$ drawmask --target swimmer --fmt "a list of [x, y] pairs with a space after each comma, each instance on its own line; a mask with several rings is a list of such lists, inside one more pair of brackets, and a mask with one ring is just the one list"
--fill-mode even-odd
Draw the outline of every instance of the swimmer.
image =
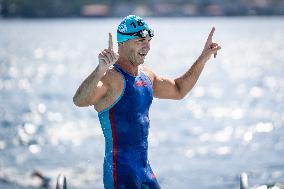
[[153, 97], [163, 99], [180, 99], [184, 98], [196, 83], [206, 63], [212, 56], [216, 57], [217, 53], [221, 48], [218, 44], [212, 41], [215, 28], [213, 27], [208, 37], [203, 50], [200, 55], [190, 68], [182, 75], [175, 79], [164, 78], [154, 73], [150, 68], [142, 66], [150, 48], [151, 41], [154, 36], [153, 30], [141, 17], [133, 15], [129, 15], [122, 20], [118, 26], [117, 32], [118, 52], [115, 52], [111, 33], [109, 33], [108, 47], [99, 53], [98, 58], [98, 64], [94, 71], [84, 80], [77, 90], [73, 98], [74, 104], [80, 107], [93, 106], [97, 112], [105, 139], [105, 151], [103, 180], [105, 189], [159, 189], [160, 186], [148, 160], [148, 145], [149, 111]]
[[44, 174], [38, 171], [34, 171], [31, 176], [34, 177], [36, 177], [40, 179], [41, 181], [41, 186], [39, 187], [44, 188], [50, 188], [50, 186], [51, 178], [47, 177], [48, 176], [42, 175]]

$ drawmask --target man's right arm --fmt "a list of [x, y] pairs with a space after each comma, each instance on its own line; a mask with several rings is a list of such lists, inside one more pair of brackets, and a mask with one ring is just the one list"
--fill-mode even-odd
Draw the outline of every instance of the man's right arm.
[[110, 66], [114, 64], [118, 59], [119, 55], [113, 51], [113, 45], [112, 36], [110, 32], [109, 35], [109, 44], [108, 49], [105, 49], [98, 55], [99, 63], [95, 70], [86, 78], [77, 90], [73, 98], [73, 100], [74, 104], [80, 107], [94, 105], [106, 94], [109, 87], [108, 84], [107, 79], [104, 77], [106, 73]]
[[106, 83], [101, 81], [105, 73], [105, 70], [98, 65], [94, 71], [86, 78], [77, 90], [73, 98], [73, 101], [75, 105], [80, 107], [89, 106], [95, 104], [107, 91], [108, 87]]

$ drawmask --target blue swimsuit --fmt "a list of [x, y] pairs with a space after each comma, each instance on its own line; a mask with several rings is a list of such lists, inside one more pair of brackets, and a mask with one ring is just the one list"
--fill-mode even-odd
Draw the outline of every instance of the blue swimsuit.
[[139, 76], [133, 76], [125, 72], [115, 64], [114, 67], [124, 78], [124, 88], [120, 97], [108, 108], [98, 113], [105, 140], [104, 177], [104, 187], [107, 189], [161, 189], [151, 168], [147, 157], [148, 143], [148, 138], [149, 120], [148, 111], [153, 99], [153, 91], [151, 82], [147, 76], [141, 71]]

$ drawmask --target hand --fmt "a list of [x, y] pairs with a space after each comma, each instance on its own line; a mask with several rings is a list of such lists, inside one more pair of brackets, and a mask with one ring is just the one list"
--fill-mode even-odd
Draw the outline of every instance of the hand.
[[204, 56], [208, 59], [210, 58], [212, 54], [214, 54], [214, 58], [216, 58], [217, 54], [217, 52], [221, 49], [221, 45], [220, 47], [217, 43], [212, 42], [212, 38], [215, 30], [215, 27], [213, 27], [207, 39], [206, 43], [202, 52], [202, 56]]
[[107, 69], [117, 61], [119, 57], [118, 53], [115, 53], [113, 49], [113, 44], [112, 35], [113, 34], [109, 33], [108, 49], [104, 49], [98, 56], [99, 62], [99, 66], [105, 70]]

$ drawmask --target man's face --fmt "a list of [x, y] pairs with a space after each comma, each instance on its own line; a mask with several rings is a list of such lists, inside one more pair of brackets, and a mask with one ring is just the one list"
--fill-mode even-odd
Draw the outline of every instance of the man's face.
[[131, 63], [137, 66], [144, 63], [145, 58], [147, 54], [150, 49], [150, 45], [151, 37], [147, 36], [144, 38], [137, 38], [130, 40], [126, 41], [124, 45], [124, 51], [125, 55], [129, 60]]

